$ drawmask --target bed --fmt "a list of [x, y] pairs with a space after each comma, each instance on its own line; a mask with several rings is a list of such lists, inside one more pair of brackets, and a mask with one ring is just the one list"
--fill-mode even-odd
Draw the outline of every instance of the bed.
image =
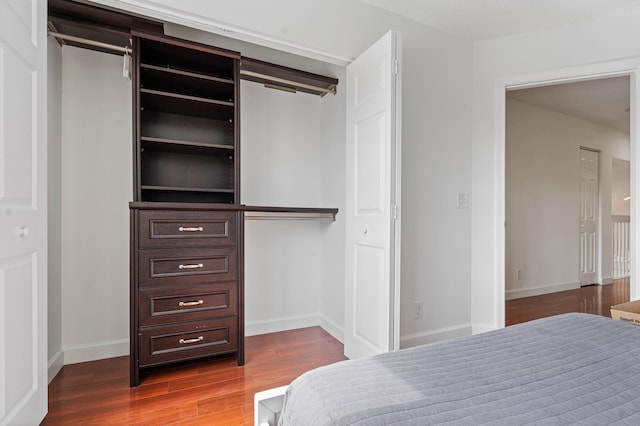
[[344, 361], [307, 372], [296, 379], [287, 387], [280, 419], [280, 426], [345, 425], [424, 425], [435, 424], [470, 425], [493, 424], [512, 425], [533, 424], [556, 425], [584, 424], [595, 425], [640, 425], [640, 327], [596, 315], [573, 313], [533, 321], [482, 334], [416, 347], [363, 359]]

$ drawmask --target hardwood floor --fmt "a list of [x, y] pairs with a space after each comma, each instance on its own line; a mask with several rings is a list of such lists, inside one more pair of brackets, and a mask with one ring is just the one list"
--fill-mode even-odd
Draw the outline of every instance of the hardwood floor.
[[245, 338], [246, 366], [237, 367], [235, 356], [227, 356], [155, 369], [142, 376], [140, 387], [129, 388], [129, 357], [120, 357], [65, 366], [49, 385], [49, 412], [41, 425], [253, 425], [253, 397], [256, 392], [288, 384], [299, 375], [311, 369], [346, 359], [343, 354], [343, 345], [319, 327], [312, 327]]
[[[129, 388], [129, 371], [128, 356], [64, 366], [49, 386], [49, 413], [41, 425], [253, 425], [253, 397], [256, 392], [288, 384], [299, 375], [313, 368], [344, 360], [343, 345], [319, 327], [246, 337], [246, 365], [238, 368], [234, 355], [154, 369], [142, 375], [140, 387]], [[506, 301], [506, 324], [510, 325], [564, 312], [583, 312], [610, 316], [609, 306], [629, 301], [629, 279], [614, 281], [612, 285], [586, 287], [576, 290]]]
[[610, 317], [610, 306], [630, 301], [630, 285], [629, 278], [615, 280], [610, 284], [600, 286], [596, 285], [583, 287], [579, 289], [507, 301], [505, 305], [505, 325], [510, 325], [563, 313], [574, 312], [590, 313]]

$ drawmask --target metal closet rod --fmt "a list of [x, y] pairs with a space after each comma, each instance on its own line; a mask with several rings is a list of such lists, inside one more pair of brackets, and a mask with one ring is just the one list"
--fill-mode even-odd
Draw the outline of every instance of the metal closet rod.
[[240, 74], [267, 80], [278, 83], [292, 85], [300, 88], [304, 88], [320, 92], [324, 94], [329, 93], [336, 94], [336, 89], [335, 85], [332, 85], [328, 88], [321, 87], [307, 84], [277, 77], [273, 76], [252, 71], [240, 69]]
[[66, 40], [80, 43], [93, 46], [107, 49], [112, 50], [126, 54], [132, 54], [132, 49], [126, 46], [119, 46], [78, 37], [64, 34], [48, 30], [48, 35], [56, 38], [57, 39]]

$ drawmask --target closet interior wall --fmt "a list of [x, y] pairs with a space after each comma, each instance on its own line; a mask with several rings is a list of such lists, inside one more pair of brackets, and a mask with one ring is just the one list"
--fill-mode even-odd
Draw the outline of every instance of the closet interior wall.
[[[129, 270], [129, 225], [128, 202], [132, 199], [131, 98], [131, 81], [122, 77], [123, 57], [76, 47], [64, 46], [48, 52], [55, 54], [59, 49], [61, 61], [61, 186], [59, 195], [61, 204], [61, 319], [62, 350], [65, 364], [128, 354], [129, 299], [128, 294]], [[58, 84], [50, 79], [49, 85]], [[58, 266], [52, 263], [50, 269]]]
[[[243, 81], [241, 85], [242, 185], [242, 203], [248, 205], [342, 206], [344, 178], [339, 168], [343, 158], [334, 156], [343, 147], [339, 125], [323, 129], [323, 124], [332, 107], [339, 109], [339, 99], [331, 94], [323, 98], [306, 94], [294, 94], [265, 88], [256, 83]], [[245, 220], [245, 288], [246, 334], [249, 335], [328, 323], [341, 323], [343, 283], [343, 255], [336, 262], [335, 253], [343, 253], [343, 222], [339, 213], [334, 223], [329, 220]], [[341, 310], [339, 316], [327, 317], [322, 301], [328, 298], [330, 307]], [[327, 329], [334, 333], [342, 326], [336, 325]], [[341, 228], [342, 232], [339, 238], [331, 232]]]

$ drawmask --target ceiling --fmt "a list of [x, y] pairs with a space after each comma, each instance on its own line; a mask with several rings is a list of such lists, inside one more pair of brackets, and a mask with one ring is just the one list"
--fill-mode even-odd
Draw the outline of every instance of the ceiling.
[[507, 97], [511, 98], [594, 122], [606, 125], [628, 133], [630, 129], [630, 80], [629, 76], [624, 76], [544, 86], [526, 89], [507, 91]]
[[359, 0], [364, 3], [384, 9], [468, 40], [481, 40], [540, 30], [599, 19], [603, 17], [608, 17], [635, 14], [640, 14], [640, 1], [636, 0]]

